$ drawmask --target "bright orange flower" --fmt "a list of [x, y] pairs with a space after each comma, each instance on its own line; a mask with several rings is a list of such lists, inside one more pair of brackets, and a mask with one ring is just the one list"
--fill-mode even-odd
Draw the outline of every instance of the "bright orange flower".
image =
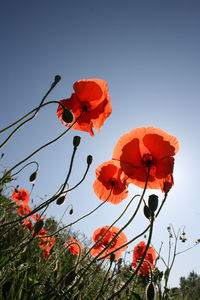
[[[73, 113], [74, 119], [77, 119], [84, 110], [83, 115], [79, 119], [72, 128], [72, 129], [84, 131], [89, 132], [91, 136], [94, 136], [93, 129], [99, 131], [101, 127], [106, 119], [112, 113], [112, 108], [110, 102], [111, 101], [108, 93], [108, 89], [107, 84], [104, 80], [100, 79], [89, 79], [85, 80], [80, 80], [74, 83], [73, 87], [75, 92], [71, 96], [70, 98], [64, 99], [60, 101], [65, 107]], [[57, 111], [57, 115], [59, 119], [64, 125], [69, 127], [73, 123], [65, 123], [62, 119], [63, 108], [59, 104]]]
[[[97, 256], [109, 243], [119, 231], [120, 229], [117, 228], [113, 226], [111, 228], [101, 241], [95, 245], [94, 249], [93, 247], [90, 252], [92, 256]], [[124, 244], [127, 243], [127, 239], [125, 234], [122, 231], [108, 248], [99, 256], [100, 258], [108, 254]], [[103, 236], [110, 226], [104, 226], [94, 231], [93, 236], [93, 240], [95, 244], [102, 236]], [[115, 252], [114, 251], [115, 256], [115, 260], [116, 260], [120, 257], [122, 253], [127, 247], [128, 246], [124, 246], [124, 247]], [[110, 255], [106, 257], [104, 258], [106, 259], [110, 259]]]
[[75, 242], [79, 244], [77, 245], [78, 244], [73, 244], [68, 247], [69, 251], [74, 255], [79, 255], [80, 250], [79, 247], [80, 245], [81, 251], [82, 253], [82, 248], [83, 248], [81, 243], [76, 241], [74, 238], [70, 238], [70, 239], [69, 243], [65, 243], [65, 247], [66, 247], [71, 243]]
[[[28, 214], [32, 212], [31, 208], [27, 205], [22, 205], [22, 207], [21, 205], [17, 211], [20, 216], [24, 217]], [[32, 218], [32, 216], [30, 216], [28, 217]]]
[[30, 200], [29, 196], [29, 192], [27, 190], [23, 189], [18, 189], [17, 191], [13, 190], [12, 194], [12, 198], [14, 202], [16, 202], [17, 205], [26, 205], [28, 204]]
[[[135, 271], [140, 262], [140, 260], [144, 253], [146, 246], [146, 245], [144, 241], [141, 241], [140, 243], [135, 246], [133, 253], [133, 267]], [[155, 250], [151, 247], [149, 247], [145, 256], [145, 260], [148, 261], [152, 269], [154, 268], [154, 261], [156, 258], [156, 254]], [[138, 275], [140, 275], [140, 274], [144, 276], [149, 273], [149, 266], [147, 262], [143, 262], [140, 269], [139, 270]]]
[[43, 250], [43, 259], [46, 260], [47, 260], [50, 255], [50, 250], [45, 250], [47, 249]]
[[[94, 192], [100, 200], [105, 201], [108, 199], [107, 201], [113, 203], [113, 204], [117, 204], [119, 203], [128, 196], [128, 192], [126, 183], [124, 179], [123, 178], [123, 173], [120, 167], [118, 162], [111, 160], [108, 161], [103, 163], [96, 169], [96, 179], [93, 185]], [[112, 188], [112, 191], [109, 197], [109, 194]]]
[[173, 136], [168, 134], [163, 130], [152, 127], [141, 127], [130, 131], [130, 132], [123, 135], [119, 140], [114, 149], [112, 158], [120, 162], [121, 167], [123, 171], [128, 177], [128, 183], [133, 183], [138, 186], [143, 188], [147, 177], [148, 169], [150, 166], [150, 174], [148, 182], [147, 188], [156, 189], [163, 188], [163, 184], [169, 176], [173, 174], [174, 159], [174, 155], [179, 151], [179, 144], [177, 139]]
[[29, 220], [28, 219], [27, 217], [23, 224], [24, 229], [26, 227], [31, 231], [32, 231], [34, 227], [33, 226], [32, 222]]
[[53, 238], [48, 237], [50, 238], [42, 238], [42, 240], [43, 241], [39, 242], [39, 246], [42, 250], [43, 248], [43, 257], [45, 260], [48, 259], [49, 255], [50, 255], [50, 251], [55, 243], [56, 241], [56, 239], [52, 237]]

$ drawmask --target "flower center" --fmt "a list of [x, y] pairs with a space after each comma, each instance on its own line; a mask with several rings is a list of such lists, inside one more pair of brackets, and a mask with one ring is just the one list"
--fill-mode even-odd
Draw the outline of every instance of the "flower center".
[[81, 106], [84, 112], [88, 111], [91, 106], [88, 102], [83, 102], [82, 101]]
[[145, 166], [149, 168], [153, 166], [154, 164], [155, 166], [155, 161], [152, 155], [150, 154], [144, 154], [142, 158], [142, 162], [144, 165]]
[[117, 180], [115, 178], [111, 178], [109, 182], [112, 187], [117, 183]]

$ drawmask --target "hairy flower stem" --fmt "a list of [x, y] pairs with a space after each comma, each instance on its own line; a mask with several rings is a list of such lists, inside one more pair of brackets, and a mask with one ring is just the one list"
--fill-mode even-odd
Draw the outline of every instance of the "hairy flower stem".
[[100, 296], [101, 296], [103, 292], [103, 288], [109, 273], [112, 265], [113, 261], [110, 261], [110, 264], [108, 269], [103, 279], [103, 281], [100, 289], [98, 294], [97, 295], [94, 300], [98, 300]]
[[157, 212], [155, 216], [157, 217], [159, 214], [167, 198], [168, 193], [165, 193], [165, 195], [160, 206], [158, 211]]
[[19, 119], [18, 120], [7, 127], [1, 130], [0, 129], [0, 133], [4, 132], [5, 131], [18, 123], [34, 112], [37, 111], [38, 111], [38, 109], [45, 107], [47, 105], [54, 103], [61, 105], [63, 109], [65, 109], [64, 105], [58, 101], [49, 101], [45, 103], [42, 103], [44, 104], [38, 106], [32, 110], [24, 116]]
[[42, 106], [44, 101], [49, 94], [51, 92], [58, 82], [54, 81], [50, 88], [41, 101], [39, 106], [35, 109], [21, 118], [20, 119], [9, 126], [0, 131], [0, 133], [15, 125], [19, 122], [21, 121], [28, 116], [33, 112], [35, 111], [35, 113], [28, 119], [27, 119], [15, 128], [7, 138], [0, 146], [1, 149], [6, 143], [18, 129], [19, 129], [24, 125], [36, 117], [37, 114]]
[[26, 161], [41, 150], [57, 141], [58, 140], [68, 132], [80, 118], [84, 112], [82, 112], [78, 118], [73, 122], [71, 126], [60, 135], [51, 141], [45, 144], [39, 148], [37, 149], [24, 159], [18, 163], [5, 173], [3, 177], [1, 178], [0, 182], [3, 181], [4, 178], [13, 170], [20, 165]]
[[94, 209], [88, 213], [79, 218], [73, 222], [70, 223], [65, 226], [64, 226], [60, 229], [48, 236], [49, 237], [53, 236], [58, 233], [64, 229], [65, 229], [72, 226], [73, 225], [83, 219], [90, 215], [103, 205], [105, 204], [105, 202], [109, 199], [111, 192], [110, 193], [107, 199], [99, 205]]
[[129, 284], [134, 278], [137, 274], [139, 270], [142, 265], [142, 263], [143, 263], [147, 252], [151, 241], [153, 230], [154, 217], [152, 217], [151, 220], [150, 226], [150, 230], [148, 239], [146, 247], [142, 257], [141, 258], [140, 262], [138, 266], [132, 275], [126, 282], [117, 292], [113, 294], [108, 298], [107, 299], [107, 300], [111, 300], [112, 299], [121, 293]]
[[[87, 257], [91, 250], [91, 249], [95, 247], [95, 245], [101, 241], [110, 229], [116, 222], [120, 220], [120, 219], [124, 214], [132, 202], [136, 197], [140, 196], [141, 195], [136, 195], [134, 196], [133, 196], [131, 200], [130, 200], [128, 204], [122, 213], [110, 226], [102, 237], [95, 243], [83, 257], [80, 261], [80, 263]], [[83, 268], [78, 271], [77, 274], [81, 273], [81, 275], [71, 288], [65, 292], [62, 296], [66, 295], [66, 294], [72, 290], [74, 286], [76, 286], [84, 275], [96, 261], [97, 259], [101, 254], [104, 250], [95, 257], [93, 259], [90, 263], [85, 269]], [[62, 228], [61, 230], [67, 227], [72, 225], [93, 212], [95, 211], [93, 210], [92, 212], [73, 222]], [[95, 210], [97, 209], [105, 203], [108, 199], [110, 195], [112, 190], [111, 190], [109, 195], [107, 199], [96, 208]], [[108, 247], [105, 247], [105, 251], [107, 248]]]
[[26, 218], [32, 215], [38, 211], [45, 207], [57, 199], [63, 192], [68, 182], [68, 180], [72, 170], [72, 167], [75, 155], [77, 148], [75, 145], [74, 147], [71, 159], [69, 170], [64, 183], [58, 194], [56, 194], [42, 204], [38, 206], [38, 207], [31, 211], [32, 212], [26, 215], [27, 216], [22, 217], [10, 222], [2, 224], [0, 227], [0, 228], [8, 225], [13, 224], [17, 222], [21, 221]]
[[39, 168], [39, 164], [35, 161], [34, 161], [27, 163], [27, 164], [20, 169], [20, 170], [13, 174], [12, 175], [12, 176], [16, 176], [18, 174], [25, 168], [29, 165], [32, 164], [36, 164], [37, 165], [36, 172], [37, 172]]
[[[81, 272], [80, 276], [76, 282], [71, 286], [69, 290], [66, 291], [63, 296], [67, 294], [71, 290], [78, 284], [80, 280], [89, 269], [94, 262], [98, 259], [100, 255], [108, 249], [113, 242], [118, 236], [132, 221], [135, 217], [138, 211], [143, 199], [147, 186], [149, 178], [150, 172], [150, 167], [149, 167], [144, 189], [136, 209], [134, 213], [127, 223], [122, 227], [112, 239], [98, 255], [92, 260], [88, 266], [84, 269], [79, 270], [79, 274]], [[126, 206], [126, 208], [117, 220], [115, 220], [105, 233], [93, 246], [85, 255], [82, 259], [81, 262], [85, 258], [93, 247], [102, 240], [107, 233], [114, 224], [122, 217], [125, 212], [127, 208]], [[133, 197], [131, 201], [135, 198]], [[130, 205], [130, 202], [129, 203]]]

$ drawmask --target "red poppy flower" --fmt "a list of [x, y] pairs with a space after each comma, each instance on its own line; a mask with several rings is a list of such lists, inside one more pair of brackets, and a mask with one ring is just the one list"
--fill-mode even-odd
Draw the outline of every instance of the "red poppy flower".
[[28, 217], [24, 222], [23, 225], [24, 229], [26, 227], [31, 231], [32, 231], [34, 227], [33, 226], [32, 222], [29, 220], [28, 221]]
[[[117, 228], [113, 226], [111, 228], [101, 241], [95, 245], [94, 249], [93, 247], [90, 252], [92, 256], [97, 256], [111, 241], [114, 237], [119, 231], [120, 229]], [[125, 234], [122, 231], [108, 248], [99, 256], [100, 258], [108, 254], [124, 244], [127, 243], [127, 239]], [[110, 226], [105, 226], [103, 227], [98, 229], [94, 231], [93, 236], [93, 240], [95, 244], [102, 236], [103, 236]], [[128, 246], [124, 246], [124, 247], [115, 252], [114, 251], [115, 256], [115, 260], [116, 260], [120, 257], [122, 253], [127, 247]], [[106, 259], [110, 259], [110, 255], [106, 257], [104, 258]]]
[[42, 241], [39, 242], [39, 247], [43, 249], [50, 250], [55, 243], [56, 241], [56, 239], [52, 237], [53, 238], [47, 237], [49, 238], [42, 238]]
[[[74, 83], [73, 87], [75, 92], [71, 96], [70, 98], [64, 99], [60, 101], [65, 107], [73, 113], [75, 119], [77, 119], [83, 111], [85, 111], [72, 128], [72, 129], [84, 131], [89, 132], [91, 136], [94, 136], [93, 128], [98, 131], [103, 124], [107, 117], [111, 114], [112, 110], [109, 97], [107, 84], [104, 80], [100, 79], [88, 79], [86, 80], [80, 80]], [[59, 104], [57, 111], [57, 115], [59, 119], [64, 125], [69, 127], [73, 123], [65, 123], [62, 119], [63, 108]]]
[[77, 245], [78, 244], [73, 244], [68, 247], [69, 251], [74, 255], [79, 255], [80, 250], [79, 247], [80, 245], [81, 251], [82, 253], [82, 248], [83, 248], [81, 243], [76, 241], [74, 238], [70, 238], [70, 239], [69, 243], [65, 243], [65, 247], [66, 247], [71, 243], [75, 242], [79, 244]]
[[[22, 207], [21, 205], [17, 211], [20, 216], [24, 217], [28, 214], [32, 212], [31, 208], [27, 205], [22, 205]], [[28, 217], [32, 218], [32, 216], [30, 216]]]
[[[144, 241], [143, 241], [136, 245], [135, 249], [134, 247], [133, 256], [133, 267], [135, 270], [138, 266], [140, 262], [140, 260], [144, 253], [146, 246], [146, 245]], [[145, 260], [148, 261], [152, 269], [154, 268], [154, 263], [153, 263], [156, 258], [156, 254], [155, 250], [151, 247], [149, 247], [145, 256]], [[144, 276], [149, 273], [149, 266], [147, 262], [143, 262], [140, 269], [139, 270], [138, 275], [140, 274]]]
[[113, 154], [113, 159], [120, 161], [121, 168], [128, 178], [128, 183], [133, 183], [138, 186], [144, 188], [145, 182], [147, 178], [148, 169], [150, 166], [150, 174], [147, 186], [147, 188], [156, 189], [162, 188], [163, 182], [173, 173], [174, 159], [174, 155], [178, 152], [179, 148], [179, 144], [177, 139], [173, 136], [168, 134], [162, 130], [152, 127], [140, 127], [142, 128], [137, 128], [122, 136], [119, 140], [114, 149]]
[[47, 257], [49, 257], [51, 248], [52, 248], [56, 241], [56, 239], [52, 237], [53, 238], [48, 237], [50, 238], [42, 238], [42, 240], [43, 241], [39, 242], [39, 246], [42, 250], [43, 248], [43, 257], [45, 260], [49, 258]]
[[29, 196], [29, 192], [27, 190], [23, 189], [18, 189], [17, 191], [13, 190], [12, 194], [12, 198], [14, 202], [16, 202], [17, 205], [26, 205], [28, 204], [30, 200]]
[[[93, 185], [93, 188], [95, 193], [100, 200], [110, 202], [114, 204], [118, 204], [119, 203], [128, 196], [128, 192], [126, 183], [124, 179], [123, 178], [123, 173], [120, 167], [118, 162], [111, 160], [108, 161], [103, 163], [96, 169], [96, 179]], [[111, 188], [112, 190], [111, 194], [110, 195]]]
[[46, 260], [49, 258], [50, 254], [50, 250], [45, 250], [47, 249], [43, 250], [43, 259]]
[[[43, 238], [48, 232], [46, 229], [45, 231], [43, 227], [39, 232], [39, 234], [35, 236], [38, 237], [42, 237]], [[33, 233], [34, 235], [34, 232]]]

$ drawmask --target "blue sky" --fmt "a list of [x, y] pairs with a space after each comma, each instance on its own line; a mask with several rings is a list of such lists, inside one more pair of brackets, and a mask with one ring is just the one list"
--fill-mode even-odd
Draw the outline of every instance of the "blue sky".
[[[56, 74], [61, 75], [62, 80], [48, 98], [48, 100], [59, 100], [69, 97], [73, 91], [72, 86], [75, 81], [85, 78], [101, 78], [107, 81], [113, 112], [100, 131], [93, 139], [85, 132], [71, 131], [57, 143], [34, 156], [40, 165], [39, 177], [32, 194], [35, 204], [41, 203], [40, 197], [51, 196], [63, 181], [69, 165], [73, 136], [79, 134], [82, 138], [75, 161], [72, 175], [69, 181], [71, 185], [79, 181], [86, 167], [86, 158], [89, 153], [94, 157], [90, 171], [84, 183], [72, 193], [68, 195], [67, 203], [72, 203], [74, 207], [74, 215], [65, 217], [64, 222], [72, 221], [100, 204], [92, 189], [96, 167], [112, 157], [112, 151], [120, 136], [134, 128], [142, 126], [152, 126], [160, 128], [177, 137], [180, 143], [180, 152], [176, 155], [174, 174], [175, 184], [170, 193], [166, 204], [156, 222], [153, 237], [153, 243], [158, 249], [162, 240], [164, 243], [163, 256], [167, 257], [167, 227], [171, 222], [177, 231], [180, 226], [185, 225], [188, 240], [185, 245], [179, 244], [179, 250], [191, 245], [200, 237], [199, 226], [200, 209], [198, 193], [199, 165], [199, 143], [198, 133], [199, 129], [200, 59], [200, 5], [199, 1], [170, 0], [166, 1], [111, 1], [65, 1], [38, 0], [34, 1], [0, 1], [0, 36], [1, 40], [0, 73], [1, 129], [39, 104], [43, 95], [48, 89]], [[65, 129], [56, 116], [57, 105], [52, 104], [41, 111], [37, 118], [22, 129], [8, 142], [3, 150], [5, 154], [3, 165], [10, 168], [38, 147], [54, 138]], [[128, 198], [116, 207], [108, 203], [92, 216], [73, 227], [83, 232], [90, 237], [96, 228], [110, 224], [126, 206], [131, 196], [141, 190], [131, 186]], [[190, 251], [178, 256], [170, 280], [170, 286], [178, 285], [180, 276], [186, 275], [193, 270], [200, 274], [200, 268], [197, 263], [199, 249], [198, 246]], [[141, 212], [136, 219], [125, 232], [129, 240], [148, 224]], [[31, 189], [28, 179], [32, 171], [31, 167], [19, 175], [18, 182], [22, 188]], [[59, 219], [64, 208], [52, 204], [47, 213]], [[135, 203], [123, 220], [115, 226], [122, 226], [134, 208]], [[156, 192], [161, 199], [162, 193]], [[153, 192], [148, 190], [147, 196]], [[131, 252], [135, 244], [130, 246]], [[1, 140], [7, 135], [2, 135]], [[163, 269], [162, 263], [159, 269]]]

